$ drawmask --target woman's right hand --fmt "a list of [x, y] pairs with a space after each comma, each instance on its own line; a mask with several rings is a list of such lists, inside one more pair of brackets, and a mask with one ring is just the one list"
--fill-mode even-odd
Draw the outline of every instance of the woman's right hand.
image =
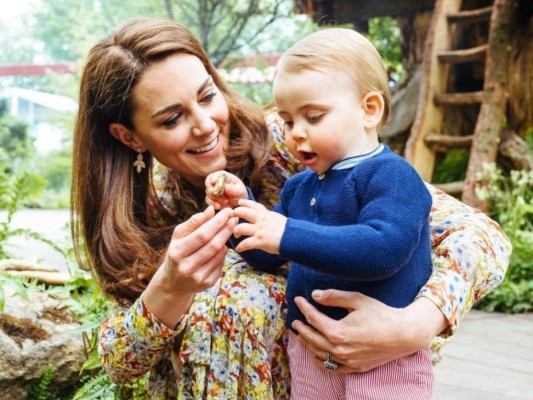
[[227, 250], [226, 243], [238, 221], [232, 214], [231, 209], [225, 209], [215, 214], [214, 207], [210, 206], [204, 212], [198, 213], [175, 228], [164, 261], [155, 274], [142, 296], [144, 302], [148, 309], [168, 327], [174, 327], [183, 313], [187, 312], [195, 293], [202, 291], [214, 285], [221, 275], [225, 257]]

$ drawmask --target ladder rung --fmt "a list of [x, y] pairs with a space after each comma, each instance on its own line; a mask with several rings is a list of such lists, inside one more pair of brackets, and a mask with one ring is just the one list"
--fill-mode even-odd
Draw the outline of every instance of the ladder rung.
[[473, 10], [462, 11], [455, 13], [451, 13], [447, 15], [447, 19], [449, 23], [472, 23], [484, 21], [489, 20], [492, 10], [492, 6], [482, 8]]
[[454, 64], [467, 62], [481, 60], [485, 57], [488, 46], [487, 44], [467, 49], [447, 51], [444, 51], [438, 54], [438, 60], [442, 63]]
[[457, 182], [444, 183], [440, 184], [434, 183], [432, 183], [432, 185], [445, 192], [451, 195], [459, 195], [463, 192], [464, 182], [465, 181], [455, 181]]
[[483, 101], [484, 95], [484, 91], [478, 91], [476, 92], [453, 93], [437, 94], [434, 97], [434, 103], [439, 106], [448, 105], [456, 105], [475, 104], [479, 104]]
[[434, 147], [450, 149], [449, 148], [469, 147], [472, 142], [473, 135], [460, 136], [448, 135], [437, 134], [433, 133], [429, 133], [424, 139], [424, 141], [428, 147]]

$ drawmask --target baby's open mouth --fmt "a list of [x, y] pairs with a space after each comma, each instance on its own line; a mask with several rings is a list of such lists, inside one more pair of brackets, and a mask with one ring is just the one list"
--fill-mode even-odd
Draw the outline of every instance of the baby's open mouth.
[[302, 159], [306, 160], [310, 160], [316, 157], [317, 154], [312, 152], [309, 152], [301, 151], [299, 152], [302, 158]]

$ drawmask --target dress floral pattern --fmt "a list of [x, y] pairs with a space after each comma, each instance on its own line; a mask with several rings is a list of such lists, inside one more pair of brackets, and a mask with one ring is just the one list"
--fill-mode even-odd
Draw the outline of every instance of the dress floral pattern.
[[[99, 328], [99, 354], [103, 365], [114, 381], [122, 383], [150, 372], [148, 399], [288, 399], [290, 378], [286, 353], [287, 332], [284, 323], [285, 301], [285, 278], [251, 270], [236, 253], [230, 250], [226, 259], [222, 277], [216, 285], [196, 295], [188, 314], [183, 316], [176, 327], [167, 327], [154, 316], [140, 298], [132, 304], [116, 303], [110, 315]], [[440, 350], [453, 334], [466, 313], [479, 298], [498, 285], [504, 277], [511, 251], [510, 242], [497, 224], [481, 213], [428, 185], [433, 198], [431, 220], [434, 272], [418, 295], [431, 299], [448, 319], [450, 327], [432, 342], [433, 359], [436, 363], [440, 358]], [[280, 184], [300, 168], [283, 143], [280, 120], [269, 114], [267, 120], [274, 138], [274, 149], [269, 168], [271, 173], [265, 174], [262, 202], [270, 206], [278, 201]], [[165, 174], [171, 172], [160, 169], [156, 183], [159, 199], [170, 210], [179, 206], [166, 189]]]

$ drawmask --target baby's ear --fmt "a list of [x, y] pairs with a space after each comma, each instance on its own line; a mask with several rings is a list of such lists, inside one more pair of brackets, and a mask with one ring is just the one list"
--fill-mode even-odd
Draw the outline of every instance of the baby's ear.
[[364, 96], [362, 101], [362, 105], [365, 115], [365, 129], [369, 130], [373, 130], [377, 129], [381, 122], [383, 117], [384, 109], [384, 101], [383, 97], [380, 92], [375, 91], [371, 91]]
[[145, 151], [144, 147], [140, 141], [136, 138], [132, 132], [121, 123], [111, 123], [109, 126], [109, 133], [122, 143], [135, 151], [141, 152]]

